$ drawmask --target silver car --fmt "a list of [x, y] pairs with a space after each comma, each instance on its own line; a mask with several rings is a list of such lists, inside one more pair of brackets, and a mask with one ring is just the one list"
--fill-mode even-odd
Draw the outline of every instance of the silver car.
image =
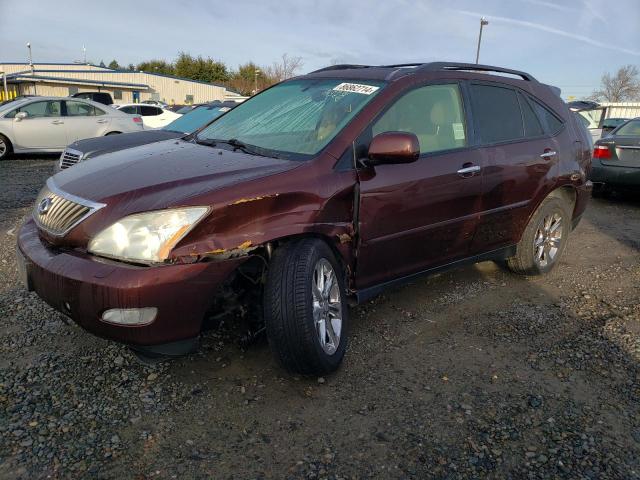
[[114, 134], [141, 131], [143, 126], [141, 117], [128, 115], [115, 109], [93, 101], [74, 98], [46, 97], [29, 97], [3, 104], [0, 108], [0, 160], [7, 158], [11, 153], [60, 152], [69, 144], [82, 139]]

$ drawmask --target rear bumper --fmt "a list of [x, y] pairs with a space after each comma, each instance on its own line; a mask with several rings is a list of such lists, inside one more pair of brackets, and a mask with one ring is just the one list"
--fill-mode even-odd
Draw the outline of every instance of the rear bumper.
[[592, 168], [590, 178], [592, 182], [631, 187], [640, 187], [640, 168], [634, 167], [613, 166], [605, 165], [595, 158], [592, 163]]
[[[26, 264], [24, 275], [29, 287], [50, 305], [73, 319], [78, 325], [98, 336], [135, 346], [159, 345], [195, 337], [199, 334], [204, 316], [210, 306], [216, 290], [245, 259], [241, 258], [212, 263], [200, 263], [151, 267], [140, 267], [114, 262], [106, 262], [80, 252], [63, 252], [52, 249], [41, 240], [33, 220], [28, 220], [20, 230], [18, 240], [18, 254], [23, 256]], [[124, 309], [144, 307], [157, 307], [157, 315], [152, 323], [142, 326], [125, 326], [106, 323], [100, 319], [105, 310], [117, 308]]]

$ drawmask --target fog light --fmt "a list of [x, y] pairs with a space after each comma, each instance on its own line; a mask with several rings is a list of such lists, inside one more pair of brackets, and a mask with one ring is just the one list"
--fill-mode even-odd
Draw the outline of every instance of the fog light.
[[113, 324], [129, 326], [137, 326], [150, 324], [154, 321], [157, 314], [157, 308], [153, 307], [147, 307], [143, 308], [121, 309], [109, 309], [102, 313], [102, 321]]

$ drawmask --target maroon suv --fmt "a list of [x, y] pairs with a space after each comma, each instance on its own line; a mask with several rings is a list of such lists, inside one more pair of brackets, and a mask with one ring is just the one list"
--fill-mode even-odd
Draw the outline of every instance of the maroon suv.
[[382, 66], [340, 65], [286, 81], [260, 93], [190, 136], [106, 154], [100, 162], [83, 162], [50, 178], [38, 198], [31, 218], [21, 228], [18, 241], [19, 262], [27, 287], [90, 332], [148, 352], [176, 353], [192, 347], [207, 319], [226, 309], [228, 303], [244, 302], [256, 328], [263, 324], [276, 357], [290, 370], [307, 374], [333, 371], [341, 362], [348, 341], [348, 301], [362, 302], [386, 288], [435, 270], [488, 259], [505, 259], [514, 271], [525, 274], [545, 273], [555, 266], [589, 199], [590, 140], [553, 87], [542, 84], [527, 73], [489, 66], [447, 63]]

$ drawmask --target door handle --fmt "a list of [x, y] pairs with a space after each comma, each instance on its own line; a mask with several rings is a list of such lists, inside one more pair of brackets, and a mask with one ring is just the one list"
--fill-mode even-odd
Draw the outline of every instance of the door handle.
[[65, 124], [64, 123], [64, 122], [60, 120], [56, 120], [52, 121], [52, 124], [57, 125]]
[[96, 122], [98, 123], [107, 123], [107, 120], [103, 119], [101, 119]]
[[461, 177], [467, 178], [473, 176], [481, 170], [481, 167], [476, 165], [472, 165], [472, 166], [465, 167], [458, 170], [457, 171], [458, 175], [463, 176]]
[[556, 151], [548, 150], [541, 154], [540, 153], [540, 158], [547, 160], [548, 160], [556, 156], [557, 154], [557, 152]]

